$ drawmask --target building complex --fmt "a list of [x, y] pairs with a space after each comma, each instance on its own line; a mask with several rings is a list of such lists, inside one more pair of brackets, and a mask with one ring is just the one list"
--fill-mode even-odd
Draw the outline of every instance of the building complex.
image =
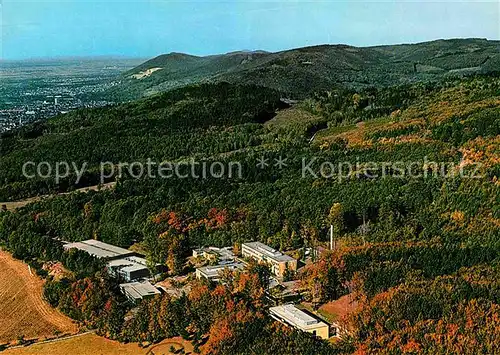
[[[146, 259], [138, 256], [132, 251], [96, 240], [88, 240], [80, 242], [70, 243], [62, 245], [65, 250], [77, 249], [85, 252], [97, 258], [105, 260], [108, 271], [111, 275], [126, 283], [120, 285], [120, 289], [131, 301], [136, 302], [143, 299], [161, 293], [158, 289], [145, 280], [151, 276], [150, 270], [147, 265]], [[143, 280], [140, 282], [136, 281]]]

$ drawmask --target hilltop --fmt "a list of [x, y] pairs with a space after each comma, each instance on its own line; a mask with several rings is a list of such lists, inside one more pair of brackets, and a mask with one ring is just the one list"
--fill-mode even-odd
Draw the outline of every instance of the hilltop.
[[373, 86], [377, 87], [440, 79], [496, 71], [500, 68], [500, 41], [491, 41], [484, 39], [450, 39], [411, 44], [364, 47], [357, 47], [346, 45], [323, 45], [300, 48], [273, 53], [261, 51], [242, 51], [201, 57], [180, 53], [172, 53], [158, 56], [125, 73], [120, 84], [107, 93], [121, 99], [131, 99], [149, 95], [189, 84], [210, 81], [214, 82], [223, 81], [242, 84], [255, 84], [275, 89], [292, 96], [301, 98], [315, 92], [337, 87], [360, 88]]

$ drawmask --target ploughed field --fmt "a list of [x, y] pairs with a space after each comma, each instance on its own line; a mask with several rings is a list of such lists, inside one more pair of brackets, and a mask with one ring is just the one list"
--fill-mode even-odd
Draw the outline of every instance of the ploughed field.
[[43, 298], [43, 282], [34, 272], [30, 272], [28, 265], [15, 259], [5, 251], [0, 250], [0, 344], [14, 342], [22, 336], [26, 339], [38, 339], [42, 340], [64, 334], [75, 333], [79, 330], [72, 320], [50, 306]]
[[84, 335], [43, 344], [36, 344], [28, 347], [6, 350], [4, 355], [99, 355], [103, 354], [108, 355], [141, 355], [172, 354], [170, 351], [172, 346], [177, 351], [184, 349], [184, 354], [192, 354], [193, 349], [191, 344], [181, 338], [166, 339], [160, 343], [147, 348], [140, 348], [137, 343], [124, 344], [101, 337], [94, 334], [86, 334]]

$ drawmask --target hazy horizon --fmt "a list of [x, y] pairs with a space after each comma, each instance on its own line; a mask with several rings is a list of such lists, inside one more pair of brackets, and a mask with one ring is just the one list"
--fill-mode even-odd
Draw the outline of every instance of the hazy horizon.
[[299, 0], [295, 1], [265, 2], [254, 0], [223, 2], [209, 0], [192, 2], [184, 0], [172, 2], [162, 1], [149, 2], [145, 0], [91, 2], [80, 0], [41, 1], [5, 0], [2, 6], [2, 52], [0, 57], [4, 60], [105, 57], [148, 58], [171, 52], [178, 52], [201, 56], [225, 53], [243, 50], [261, 50], [273, 52], [314, 45], [329, 44], [344, 44], [361, 47], [425, 42], [439, 39], [474, 38], [500, 39], [500, 5], [495, 1], [486, 2], [472, 1], [459, 2], [449, 1], [415, 3], [410, 1], [388, 2], [360, 1], [348, 2], [336, 1], [311, 2]]

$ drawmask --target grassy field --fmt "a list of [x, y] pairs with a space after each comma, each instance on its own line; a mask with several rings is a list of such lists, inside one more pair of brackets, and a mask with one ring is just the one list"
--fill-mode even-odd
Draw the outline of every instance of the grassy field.
[[42, 299], [43, 289], [43, 281], [29, 270], [28, 265], [15, 259], [9, 254], [1, 250], [0, 252], [0, 343], [7, 343], [15, 341], [22, 336], [26, 339], [44, 339], [56, 336], [58, 334], [72, 334], [78, 331], [77, 326], [67, 317], [52, 307]]
[[293, 107], [288, 109], [280, 110], [275, 117], [265, 123], [265, 126], [269, 128], [288, 128], [296, 124], [305, 125], [309, 123], [315, 123], [321, 120], [321, 116], [316, 116], [304, 110], [297, 107]]
[[56, 342], [34, 345], [23, 348], [11, 349], [1, 353], [7, 355], [106, 355], [148, 355], [171, 354], [170, 347], [172, 346], [177, 350], [184, 348], [186, 354], [191, 354], [193, 349], [191, 344], [180, 338], [176, 338], [165, 340], [159, 344], [146, 348], [139, 347], [136, 343], [124, 344], [103, 338], [93, 334], [88, 334]]

